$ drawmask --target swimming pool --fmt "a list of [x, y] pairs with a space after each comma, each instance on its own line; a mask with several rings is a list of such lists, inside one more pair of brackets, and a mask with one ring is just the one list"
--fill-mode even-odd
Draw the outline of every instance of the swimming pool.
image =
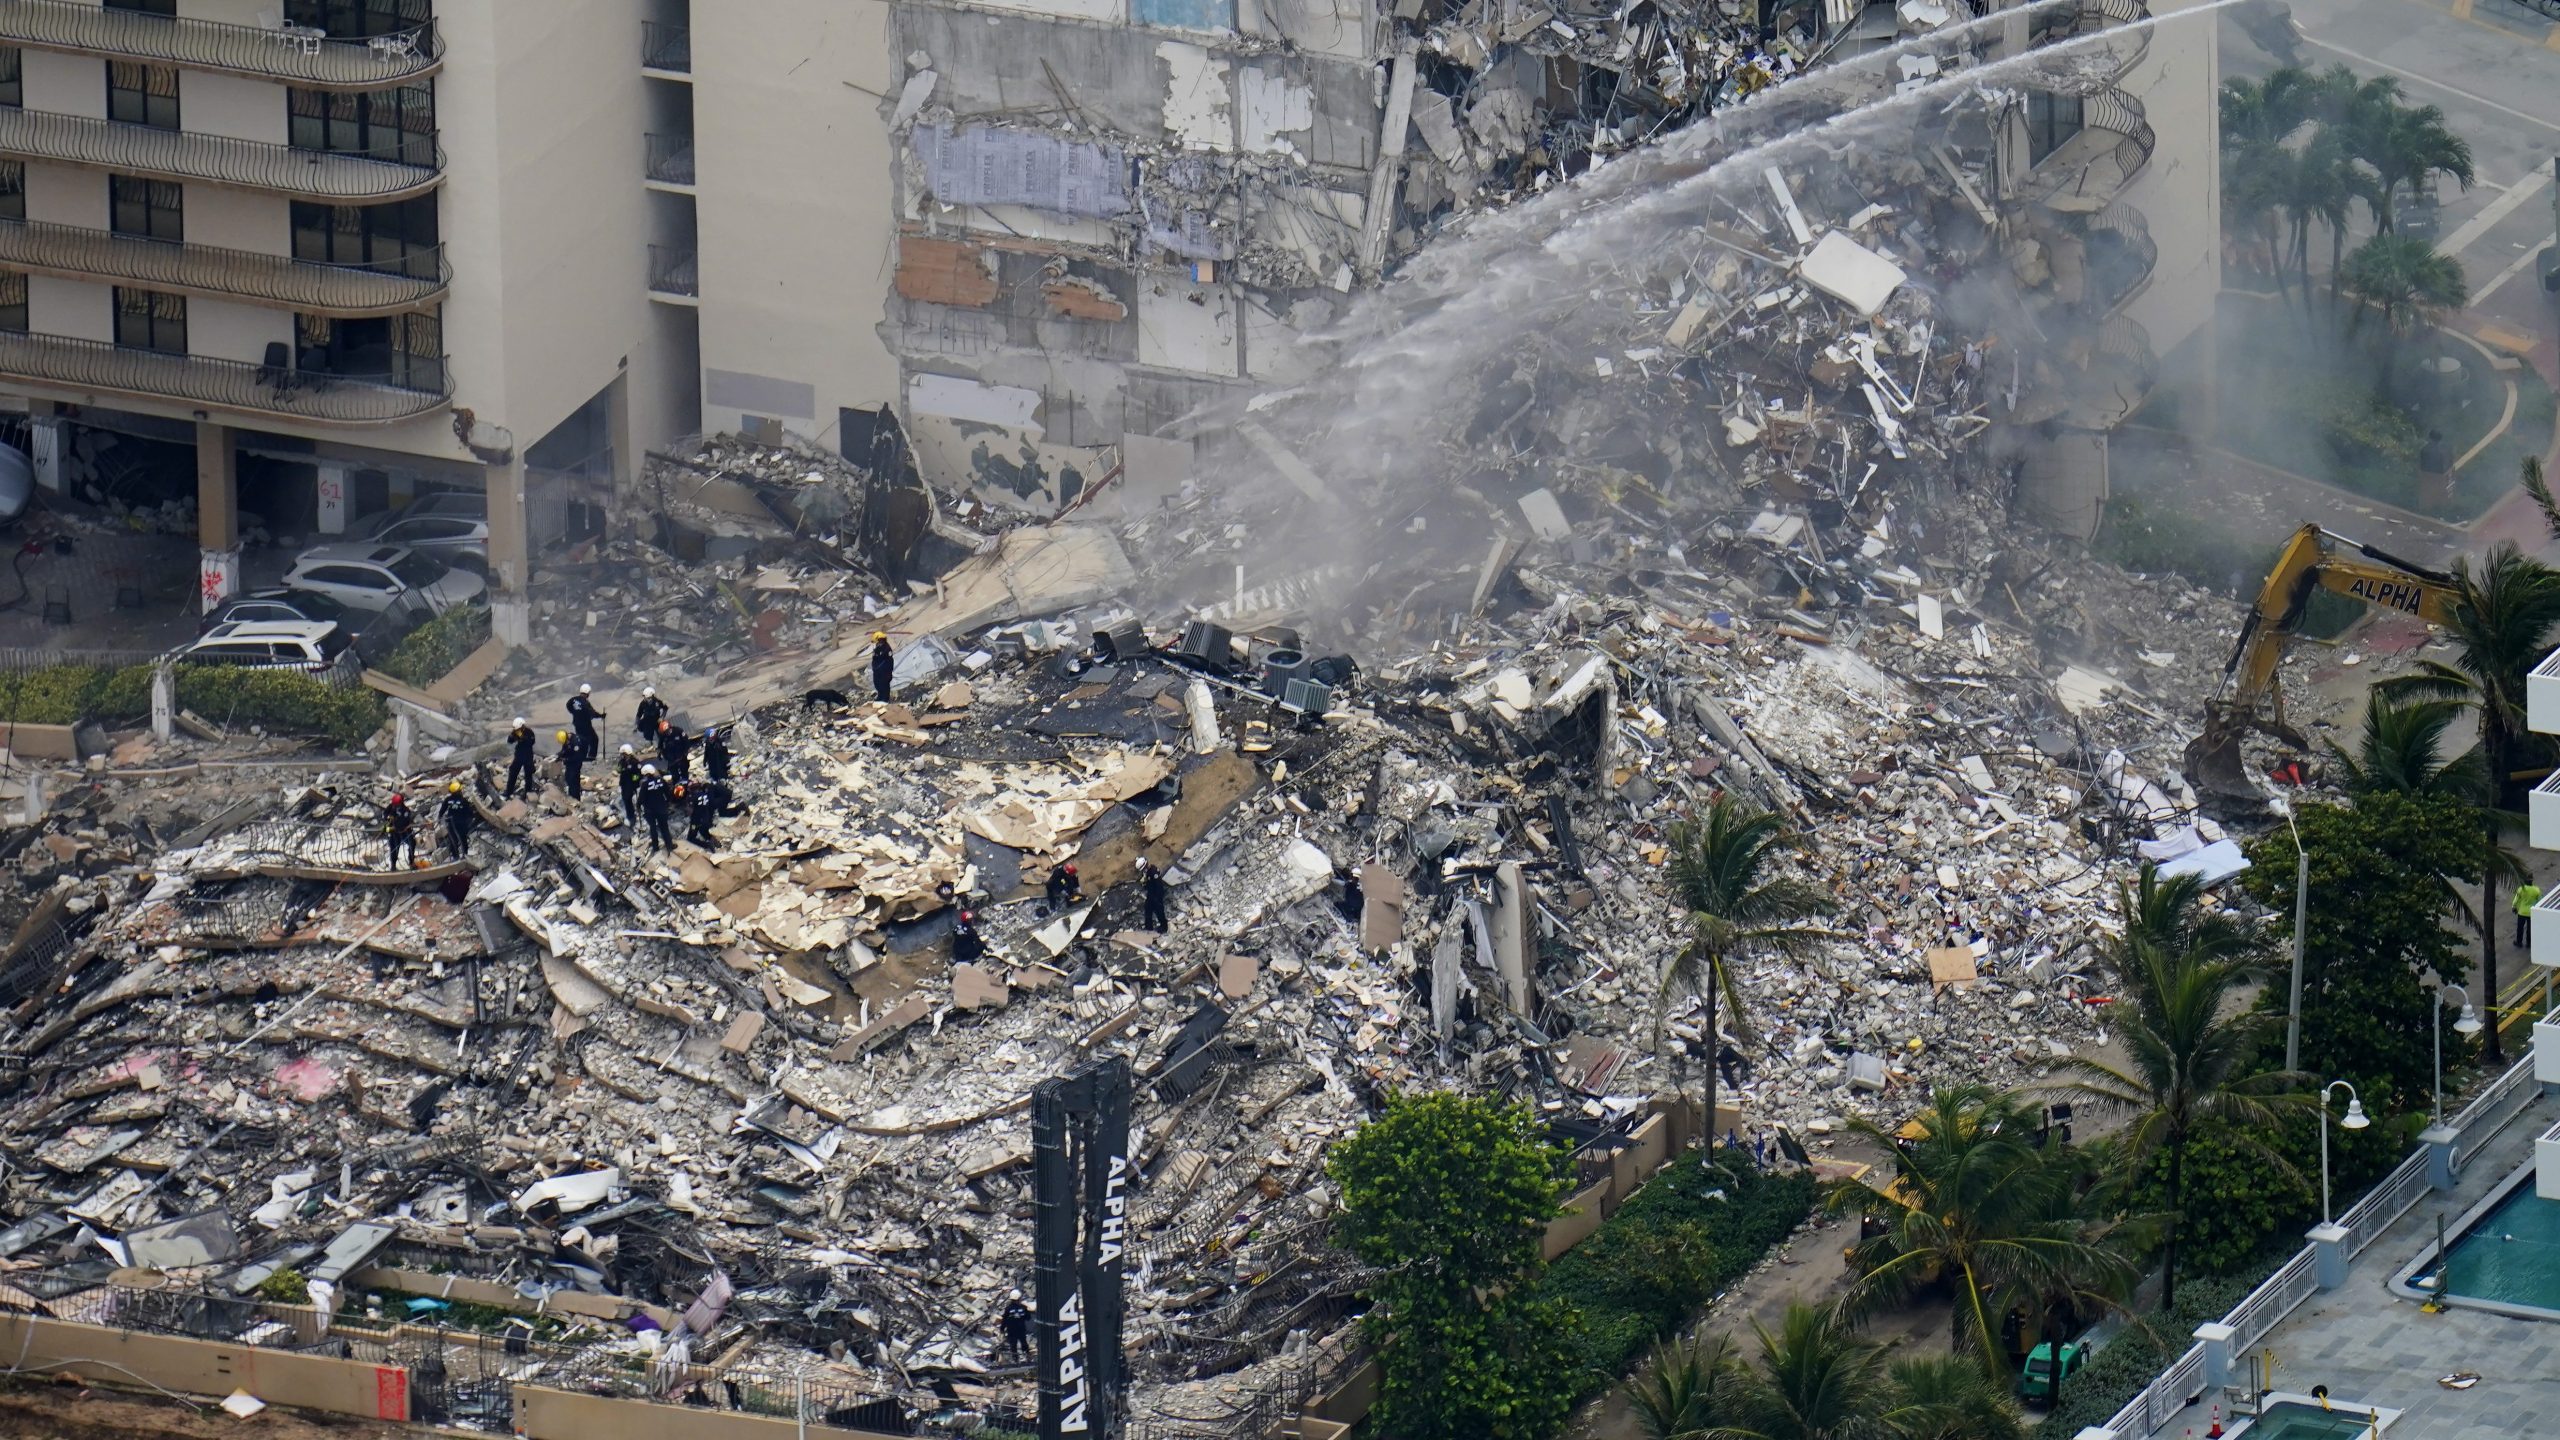
[[2363, 1407], [2336, 1406], [2325, 1410], [2319, 1401], [2303, 1396], [2270, 1397], [2256, 1420], [2232, 1432], [2233, 1440], [2357, 1440], [2388, 1432], [2401, 1412], [2385, 1409], [2375, 1413]]
[[2487, 1198], [2446, 1229], [2450, 1254], [2439, 1268], [2433, 1243], [2394, 1276], [2389, 1288], [2406, 1299], [2438, 1298], [2446, 1305], [2483, 1309], [2520, 1318], [2560, 1320], [2560, 1201], [2542, 1199], [2536, 1192], [2533, 1163], [2528, 1162]]

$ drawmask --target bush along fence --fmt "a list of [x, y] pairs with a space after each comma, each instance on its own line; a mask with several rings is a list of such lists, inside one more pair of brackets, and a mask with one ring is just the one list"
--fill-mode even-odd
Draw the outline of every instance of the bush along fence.
[[[254, 727], [273, 732], [318, 736], [345, 748], [359, 745], [388, 718], [383, 698], [358, 683], [354, 669], [343, 666], [325, 673], [198, 664], [174, 665], [176, 706], [226, 730]], [[160, 657], [116, 652], [53, 652], [0, 653], [0, 723], [56, 726], [133, 724], [150, 719], [152, 675]], [[34, 655], [44, 658], [40, 666], [21, 663]]]
[[433, 686], [492, 637], [491, 612], [483, 605], [461, 605], [448, 610], [410, 632], [374, 669], [403, 684], [423, 690]]

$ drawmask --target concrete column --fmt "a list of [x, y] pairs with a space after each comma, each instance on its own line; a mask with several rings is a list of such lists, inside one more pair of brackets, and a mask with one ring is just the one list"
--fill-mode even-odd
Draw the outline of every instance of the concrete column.
[[394, 748], [394, 766], [396, 776], [405, 777], [414, 771], [413, 759], [416, 734], [416, 727], [414, 717], [405, 711], [395, 713]]
[[[1529, 928], [1532, 922], [1527, 884], [1518, 862], [1504, 862], [1496, 868], [1492, 936], [1496, 968], [1502, 980], [1506, 998], [1514, 1013], [1525, 1017], [1532, 1013], [1531, 995], [1533, 945]], [[1712, 1143], [1713, 1116], [1706, 1117]], [[1706, 1043], [1712, 1053], [1715, 1037], [1709, 1036]]]
[[174, 719], [176, 707], [174, 671], [168, 663], [155, 665], [153, 672], [150, 695], [152, 731], [158, 740], [167, 741], [174, 738]]
[[45, 792], [45, 772], [40, 769], [29, 768], [25, 772], [22, 806], [21, 823], [31, 826], [40, 822], [47, 808]]
[[2237, 1332], [2234, 1327], [2216, 1321], [2198, 1326], [2192, 1335], [2204, 1350], [2204, 1385], [2209, 1393], [2230, 1383], [2234, 1364]]
[[527, 645], [530, 631], [528, 522], [525, 501], [525, 473], [520, 455], [485, 469], [489, 517], [488, 562], [493, 636], [511, 646]]
[[2428, 1148], [2428, 1177], [2431, 1188], [2447, 1192], [2452, 1191], [2457, 1183], [2456, 1154], [2461, 1132], [2449, 1125], [2439, 1124], [2428, 1127], [2418, 1137]]
[[2306, 1235], [2315, 1248], [2318, 1287], [2324, 1291], [2340, 1288], [2346, 1283], [2350, 1258], [2348, 1251], [2350, 1231], [2345, 1227], [2331, 1221], [2311, 1228]]
[[210, 612], [239, 589], [239, 539], [236, 447], [231, 427], [198, 420], [195, 431], [201, 557], [199, 592], [203, 611]]
[[316, 465], [317, 533], [328, 536], [344, 535], [347, 525], [352, 467], [343, 461], [322, 459]]
[[62, 463], [66, 441], [65, 422], [55, 415], [52, 403], [31, 400], [27, 405], [30, 424], [29, 451], [35, 483], [47, 492], [58, 495], [64, 493], [66, 483]]

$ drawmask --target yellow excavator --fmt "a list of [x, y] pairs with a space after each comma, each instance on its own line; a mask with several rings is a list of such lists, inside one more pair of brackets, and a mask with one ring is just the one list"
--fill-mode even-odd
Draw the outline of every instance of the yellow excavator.
[[2312, 524], [2305, 524], [2291, 537], [2265, 581], [2252, 612], [2244, 622], [2216, 695], [2207, 702], [2204, 730], [2185, 750], [2185, 774], [2200, 788], [2229, 796], [2255, 798], [2260, 792], [2249, 780], [2242, 764], [2241, 741], [2250, 730], [2258, 730], [2298, 748], [2308, 748], [2308, 740], [2285, 721], [2276, 675], [2289, 643], [2298, 631], [2315, 589], [2326, 589], [2375, 607], [2415, 615], [2433, 625], [2445, 624], [2454, 602], [2454, 578], [2448, 573], [2422, 566]]

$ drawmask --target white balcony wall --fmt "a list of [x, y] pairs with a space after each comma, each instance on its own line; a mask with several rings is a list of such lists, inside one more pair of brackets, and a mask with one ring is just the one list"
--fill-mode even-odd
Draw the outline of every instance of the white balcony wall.
[[2528, 674], [2528, 727], [2537, 733], [2560, 734], [2560, 651], [2556, 651]]

